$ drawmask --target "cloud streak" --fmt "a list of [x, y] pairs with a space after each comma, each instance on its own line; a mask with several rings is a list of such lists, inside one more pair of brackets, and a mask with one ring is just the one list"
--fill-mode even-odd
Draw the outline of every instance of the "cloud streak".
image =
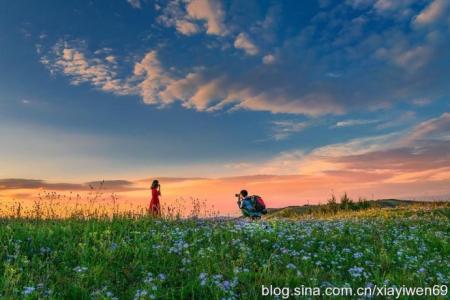
[[379, 120], [355, 120], [351, 119], [353, 120], [346, 120], [337, 122], [334, 127], [348, 127], [361, 125], [365, 125], [377, 123], [382, 122]]
[[117, 191], [136, 190], [136, 187], [133, 188], [133, 182], [125, 180], [118, 180], [96, 181], [89, 182], [80, 184], [72, 183], [53, 183], [38, 179], [14, 178], [7, 179], [0, 179], [0, 190], [30, 189], [54, 190], [61, 191], [88, 191], [92, 189], [99, 189], [111, 191]]
[[445, 16], [447, 9], [449, 5], [448, 1], [442, 0], [434, 0], [422, 11], [416, 16], [414, 20], [414, 24], [420, 26], [425, 26], [429, 24], [431, 24], [437, 21], [443, 16]]
[[313, 125], [313, 122], [309, 121], [298, 122], [289, 120], [282, 120], [280, 121], [274, 121], [272, 122], [273, 128], [272, 127], [273, 133], [273, 138], [278, 141], [283, 140], [287, 138], [293, 134], [298, 133]]

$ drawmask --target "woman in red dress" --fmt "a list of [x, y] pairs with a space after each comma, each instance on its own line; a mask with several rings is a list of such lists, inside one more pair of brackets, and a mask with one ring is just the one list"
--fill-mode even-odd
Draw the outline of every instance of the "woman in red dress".
[[159, 197], [161, 194], [159, 181], [154, 179], [151, 186], [152, 196], [149, 207], [149, 213], [156, 216], [160, 216], [161, 212], [160, 207]]

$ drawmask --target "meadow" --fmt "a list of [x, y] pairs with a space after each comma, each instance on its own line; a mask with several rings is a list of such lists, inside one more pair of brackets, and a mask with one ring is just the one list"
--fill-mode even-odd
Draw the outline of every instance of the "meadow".
[[[84, 216], [74, 215], [68, 218], [16, 217], [9, 216], [0, 219], [0, 255], [2, 262], [0, 266], [0, 299], [273, 299], [273, 296], [262, 296], [262, 285], [291, 289], [278, 292], [278, 299], [285, 299], [295, 287], [349, 287], [353, 288], [381, 286], [388, 287], [436, 287], [442, 292], [447, 288], [450, 277], [450, 205], [442, 204], [426, 206], [400, 206], [392, 208], [369, 207], [363, 210], [353, 210], [317, 215], [271, 217], [255, 222], [239, 218], [209, 218], [167, 216], [163, 218], [154, 218], [143, 215]], [[350, 296], [337, 296], [332, 299], [348, 299]], [[443, 296], [423, 298], [449, 299]], [[315, 298], [303, 295], [301, 299]], [[398, 299], [411, 299], [403, 295]]]

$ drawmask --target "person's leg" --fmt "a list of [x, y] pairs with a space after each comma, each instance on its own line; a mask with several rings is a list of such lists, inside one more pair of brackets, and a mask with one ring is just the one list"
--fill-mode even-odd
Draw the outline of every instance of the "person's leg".
[[151, 215], [156, 216], [158, 214], [158, 210], [156, 205], [154, 204], [152, 204], [151, 207]]

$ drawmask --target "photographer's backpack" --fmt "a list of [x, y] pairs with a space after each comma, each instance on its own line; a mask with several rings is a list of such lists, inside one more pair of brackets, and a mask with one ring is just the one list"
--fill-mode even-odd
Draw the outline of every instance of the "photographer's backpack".
[[255, 209], [257, 212], [261, 212], [263, 214], [267, 214], [266, 206], [263, 200], [260, 196], [257, 195], [253, 195], [252, 197], [252, 201]]

